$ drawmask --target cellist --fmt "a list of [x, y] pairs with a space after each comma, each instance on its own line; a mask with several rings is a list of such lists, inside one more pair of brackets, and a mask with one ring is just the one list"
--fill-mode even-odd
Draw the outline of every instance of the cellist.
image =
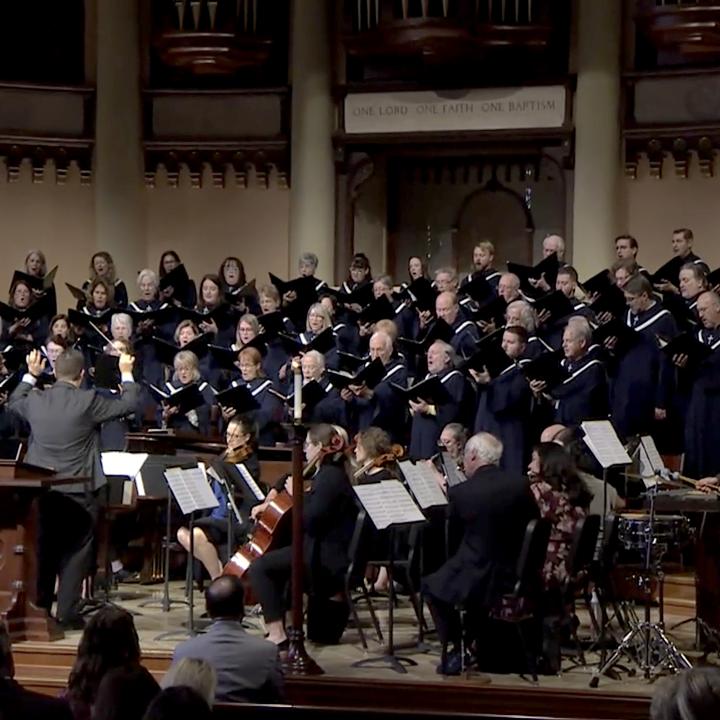
[[[319, 424], [311, 427], [306, 438], [304, 450], [309, 467], [314, 467], [304, 501], [304, 576], [305, 590], [310, 597], [308, 616], [308, 637], [317, 642], [338, 642], [344, 630], [349, 611], [343, 592], [344, 575], [348, 565], [348, 551], [354, 528], [357, 506], [346, 466], [345, 441], [337, 428], [327, 424]], [[261, 604], [269, 640], [286, 649], [288, 645], [285, 629], [286, 591], [291, 575], [292, 547], [286, 546], [269, 552], [254, 560], [249, 569], [249, 579], [254, 593]], [[316, 617], [319, 611], [324, 623], [321, 633], [311, 631], [311, 616]], [[289, 477], [285, 484], [285, 490], [292, 494], [292, 483]], [[267, 501], [272, 501], [277, 494], [277, 490], [271, 490]]]
[[[195, 520], [193, 530], [194, 537], [193, 544], [194, 556], [202, 562], [212, 580], [220, 576], [227, 561], [228, 521], [228, 513], [233, 513], [238, 510], [240, 517], [233, 517], [231, 523], [233, 538], [242, 542], [247, 531], [252, 503], [240, 487], [228, 483], [236, 508], [229, 508], [226, 491], [214, 477], [211, 481], [212, 490], [220, 504], [208, 515]], [[253, 423], [241, 415], [230, 419], [226, 432], [227, 449], [220, 458], [222, 463], [235, 466], [241, 462], [255, 481], [260, 482], [260, 466], [256, 452], [255, 441], [255, 429]], [[177, 533], [177, 539], [186, 551], [190, 552], [190, 533], [188, 527], [180, 527]], [[227, 478], [234, 478], [234, 473], [223, 474]]]

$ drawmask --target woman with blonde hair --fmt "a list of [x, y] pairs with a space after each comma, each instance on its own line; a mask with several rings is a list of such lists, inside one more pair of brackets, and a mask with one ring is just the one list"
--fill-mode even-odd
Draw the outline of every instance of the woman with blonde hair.
[[211, 709], [214, 703], [217, 684], [217, 675], [212, 665], [205, 660], [194, 658], [184, 658], [172, 664], [160, 684], [163, 689], [171, 687], [188, 687], [197, 692], [207, 703]]

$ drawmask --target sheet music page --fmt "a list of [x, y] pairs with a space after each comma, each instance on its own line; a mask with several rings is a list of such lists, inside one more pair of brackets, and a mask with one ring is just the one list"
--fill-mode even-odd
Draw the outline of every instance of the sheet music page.
[[142, 474], [142, 471], [139, 471], [134, 479], [135, 483], [138, 497], [146, 497], [146, 492], [144, 482]]
[[110, 452], [101, 452], [101, 459], [104, 475], [127, 477], [131, 479], [135, 479], [148, 457], [148, 453]]
[[424, 516], [400, 481], [396, 480], [388, 480], [377, 483], [355, 486], [354, 490], [378, 530], [385, 529], [392, 525], [425, 521]]
[[257, 500], [261, 502], [265, 501], [265, 494], [247, 469], [243, 463], [239, 463], [235, 465], [239, 472]]
[[445, 469], [448, 487], [453, 487], [466, 481], [467, 479], [463, 472], [458, 468], [456, 463], [452, 458], [448, 452], [445, 451], [441, 453], [442, 462]]
[[422, 462], [415, 464], [407, 460], [398, 462], [401, 471], [417, 502], [422, 509], [439, 506], [448, 505], [448, 500], [434, 477], [434, 469]]
[[198, 466], [190, 469], [172, 468], [165, 469], [164, 474], [170, 488], [183, 514], [187, 515], [195, 511], [215, 508], [219, 506], [217, 499], [213, 493], [204, 470]]
[[640, 441], [646, 457], [649, 462], [651, 473], [653, 474], [658, 470], [662, 470], [666, 468], [653, 439], [651, 436], [641, 436]]
[[585, 432], [584, 441], [602, 467], [607, 468], [617, 465], [628, 465], [632, 462], [626, 450], [620, 441], [614, 428], [608, 419], [599, 421], [586, 421], [581, 424], [581, 429]]

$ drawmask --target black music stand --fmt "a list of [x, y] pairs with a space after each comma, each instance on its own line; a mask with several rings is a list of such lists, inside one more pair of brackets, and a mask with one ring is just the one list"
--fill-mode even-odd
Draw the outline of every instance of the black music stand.
[[400, 481], [396, 480], [389, 480], [378, 483], [358, 486], [354, 488], [360, 502], [378, 530], [389, 529], [389, 555], [387, 568], [389, 585], [388, 638], [384, 654], [364, 659], [351, 664], [357, 668], [374, 667], [378, 665], [385, 665], [396, 672], [404, 674], [408, 672], [406, 666], [417, 666], [416, 660], [395, 655], [394, 634], [394, 608], [395, 602], [394, 579], [394, 565], [395, 531], [399, 528], [409, 527], [418, 523], [425, 523], [426, 519]]

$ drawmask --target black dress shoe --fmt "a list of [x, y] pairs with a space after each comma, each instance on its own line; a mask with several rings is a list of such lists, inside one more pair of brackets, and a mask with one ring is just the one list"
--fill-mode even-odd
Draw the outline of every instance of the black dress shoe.
[[276, 644], [276, 646], [279, 652], [281, 652], [289, 650], [289, 639], [286, 638], [286, 639], [281, 642]]
[[84, 619], [80, 615], [76, 615], [63, 619], [58, 619], [57, 624], [64, 631], [71, 631], [84, 630], [86, 624]]

